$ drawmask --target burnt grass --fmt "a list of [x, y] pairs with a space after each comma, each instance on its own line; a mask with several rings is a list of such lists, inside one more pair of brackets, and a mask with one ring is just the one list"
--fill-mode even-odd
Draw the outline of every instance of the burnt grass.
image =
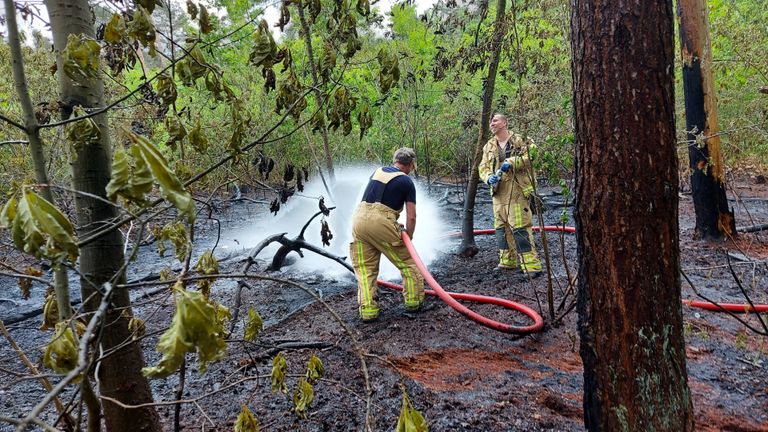
[[[582, 373], [573, 293], [567, 275], [575, 276], [577, 269], [575, 237], [548, 232], [549, 264], [558, 322], [549, 318], [546, 300], [548, 276], [529, 280], [515, 273], [493, 271], [498, 256], [491, 236], [475, 237], [481, 251], [471, 259], [457, 256], [458, 238], [429, 269], [445, 290], [497, 296], [523, 303], [540, 312], [547, 324], [542, 332], [525, 336], [508, 335], [473, 323], [437, 299], [429, 297], [427, 309], [417, 314], [405, 314], [400, 294], [380, 287], [381, 315], [376, 322], [363, 324], [358, 320], [354, 277], [350, 275], [336, 278], [293, 272], [290, 266], [267, 275], [294, 280], [321, 297], [323, 301], [289, 284], [250, 279], [251, 289], [243, 289], [239, 316], [225, 357], [200, 374], [196, 368], [196, 356], [189, 355], [180, 416], [183, 430], [230, 431], [243, 404], [252, 409], [264, 431], [350, 431], [363, 430], [367, 403], [366, 374], [370, 385], [370, 420], [374, 431], [394, 431], [401, 408], [403, 389], [434, 431], [582, 431]], [[697, 431], [768, 431], [768, 337], [756, 334], [729, 315], [683, 306], [688, 371]], [[680, 194], [680, 229], [682, 269], [701, 294], [718, 301], [740, 303], [745, 301], [739, 282], [754, 303], [768, 303], [768, 233], [741, 233], [737, 240], [713, 244], [692, 239], [695, 221], [690, 194]], [[0, 344], [0, 414], [10, 417], [24, 417], [45, 393], [36, 381], [17, 379], [27, 372], [7, 343]], [[160, 360], [154, 349], [160, 333], [169, 325], [174, 299], [165, 293], [141, 298], [156, 287], [133, 290], [134, 314], [147, 320], [147, 336], [141, 340], [148, 365]], [[736, 183], [732, 202], [738, 226], [768, 224], [768, 185], [748, 178]], [[293, 413], [292, 393], [312, 354], [318, 356], [325, 365], [325, 377], [314, 385], [315, 397], [305, 419]], [[42, 348], [50, 336], [37, 330], [41, 319], [37, 316], [8, 326], [13, 337], [39, 367]], [[13, 279], [0, 278], [0, 318], [7, 320], [35, 307], [21, 300]], [[462, 196], [459, 188], [437, 184], [431, 190], [456, 230], [460, 227]], [[288, 395], [270, 391], [272, 359], [280, 351], [288, 362]], [[521, 314], [486, 305], [468, 304], [472, 309], [499, 321], [527, 325], [529, 320]], [[265, 329], [255, 342], [243, 341], [244, 317], [251, 306], [265, 319]], [[562, 200], [554, 188], [543, 187], [545, 224], [557, 223], [564, 209], [556, 204]], [[212, 297], [227, 307], [235, 305], [236, 281], [223, 279], [214, 285]], [[173, 400], [179, 381], [177, 376], [152, 382], [156, 402]], [[481, 190], [475, 226], [485, 228], [492, 227], [490, 201]], [[231, 256], [222, 263], [222, 272], [240, 273], [245, 256]], [[162, 404], [158, 408], [166, 430], [173, 430], [174, 405]], [[244, 221], [255, 208], [234, 204], [227, 210], [233, 220]], [[258, 275], [269, 264], [268, 257], [260, 257], [251, 271]], [[683, 298], [699, 299], [689, 284], [682, 280]], [[137, 278], [153, 264], [139, 261], [132, 275]], [[755, 316], [739, 316], [753, 327], [765, 331]], [[50, 407], [42, 418], [53, 423], [56, 415]], [[212, 228], [202, 239], [210, 241], [217, 232]], [[65, 401], [74, 396], [71, 389], [62, 395]], [[11, 430], [10, 425], [0, 425], [0, 430]]]

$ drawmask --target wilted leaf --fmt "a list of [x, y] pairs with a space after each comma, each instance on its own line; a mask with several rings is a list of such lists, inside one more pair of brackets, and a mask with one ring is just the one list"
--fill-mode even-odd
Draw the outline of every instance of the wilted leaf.
[[259, 424], [256, 418], [252, 412], [246, 407], [248, 406], [243, 405], [241, 411], [236, 420], [234, 428], [234, 432], [260, 432]]
[[65, 74], [74, 81], [81, 84], [85, 84], [89, 80], [98, 78], [99, 74], [99, 59], [101, 47], [98, 42], [84, 35], [69, 34], [66, 47], [62, 52], [62, 61]]
[[307, 414], [306, 413], [314, 398], [314, 391], [313, 387], [306, 379], [302, 378], [298, 382], [293, 396], [294, 410], [300, 418], [306, 418]]
[[321, 11], [322, 7], [321, 0], [307, 0], [310, 22], [314, 24]]
[[190, 250], [191, 246], [187, 234], [186, 226], [179, 222], [172, 222], [163, 227], [157, 239], [158, 248], [160, 256], [162, 257], [167, 249], [166, 242], [171, 242], [174, 247], [176, 257], [179, 261], [183, 262]]
[[326, 207], [324, 200], [324, 197], [320, 197], [318, 204], [320, 210], [324, 216], [328, 216], [330, 214], [330, 210]]
[[404, 387], [403, 388], [403, 400], [400, 414], [396, 428], [396, 432], [428, 432], [428, 426], [425, 420], [419, 411], [415, 409], [409, 399]]
[[190, 16], [191, 19], [194, 20], [196, 19], [198, 12], [198, 8], [196, 4], [190, 0], [187, 0], [186, 4], [187, 8], [187, 11]]
[[290, 21], [290, 12], [288, 8], [288, 2], [285, 0], [283, 0], [280, 11], [280, 16], [276, 26], [280, 28], [281, 32], [283, 32], [285, 27]]
[[373, 120], [369, 110], [369, 106], [366, 104], [358, 111], [358, 121], [360, 129], [360, 135], [359, 139], [362, 139], [368, 129], [372, 126]]
[[111, 44], [118, 44], [127, 39], [127, 29], [126, 24], [120, 14], [113, 14], [106, 26], [104, 32], [104, 41]]
[[252, 308], [248, 309], [248, 320], [245, 327], [244, 332], [244, 339], [248, 341], [253, 341], [256, 339], [263, 328], [263, 321], [260, 315], [257, 311]]
[[368, 17], [370, 13], [370, 4], [369, 0], [358, 0], [356, 4], [356, 9], [359, 14], [365, 17]]
[[188, 139], [193, 148], [199, 153], [204, 153], [208, 150], [209, 142], [201, 126], [200, 116], [195, 120], [195, 124], [191, 131], [189, 132]]
[[276, 113], [281, 113], [283, 109], [289, 109], [292, 116], [298, 121], [300, 117], [301, 112], [308, 106], [303, 94], [304, 89], [298, 80], [294, 71], [292, 69], [287, 78], [279, 83], [278, 92], [276, 103]]
[[273, 364], [271, 376], [271, 386], [272, 392], [278, 392], [287, 393], [288, 389], [285, 381], [287, 370], [287, 363], [282, 352], [279, 352], [273, 360]]
[[[155, 27], [150, 16], [151, 12], [143, 7], [137, 7], [131, 20], [128, 24], [128, 29], [129, 35], [141, 43], [145, 47], [149, 48], [149, 55], [153, 57], [156, 55], [155, 45], [156, 33]], [[146, 0], [152, 3], [154, 8], [154, 0]]]
[[181, 364], [187, 352], [197, 352], [200, 372], [205, 373], [209, 362], [218, 360], [222, 357], [227, 346], [224, 336], [225, 331], [222, 324], [229, 315], [228, 309], [205, 299], [201, 293], [186, 291], [178, 283], [173, 289], [178, 295], [176, 311], [173, 317], [170, 328], [161, 336], [156, 349], [164, 356], [157, 365], [152, 367], [146, 367], [141, 371], [145, 376], [153, 378], [161, 378], [166, 377], [175, 372]]
[[307, 365], [306, 380], [310, 383], [315, 383], [319, 379], [323, 377], [325, 372], [323, 363], [316, 355], [312, 355], [309, 360]]
[[145, 321], [141, 319], [136, 317], [131, 317], [129, 321], [128, 326], [129, 331], [133, 334], [132, 337], [134, 340], [140, 338], [146, 334], [146, 326]]
[[129, 131], [125, 131], [129, 139], [138, 149], [140, 156], [149, 168], [154, 178], [160, 186], [161, 195], [175, 206], [181, 214], [185, 215], [190, 223], [195, 219], [195, 206], [191, 196], [186, 190], [183, 185], [169, 167], [165, 159], [155, 146], [145, 138]]
[[200, 16], [199, 23], [200, 29], [203, 34], [209, 34], [213, 29], [207, 9], [204, 5], [200, 4], [199, 6]]
[[255, 36], [254, 45], [249, 56], [249, 63], [255, 67], [261, 66], [265, 68], [271, 68], [277, 61], [277, 46], [268, 27], [268, 25], [266, 21], [262, 19], [259, 23]]
[[275, 215], [279, 212], [280, 208], [280, 202], [278, 198], [276, 198], [271, 202], [270, 207], [270, 212], [274, 214]]
[[[206, 250], [201, 256], [194, 268], [200, 273], [204, 275], [214, 275], [219, 273], [219, 262], [213, 255], [211, 250]], [[204, 279], [197, 282], [199, 290], [203, 293], [204, 297], [208, 298], [210, 294], [210, 289], [216, 279]]]
[[[101, 138], [101, 131], [91, 116], [66, 125], [66, 136], [70, 145], [70, 155], [74, 160], [78, 157], [77, 153], [83, 148], [88, 145], [99, 143]], [[78, 118], [84, 116], [85, 112], [82, 108], [78, 106], [73, 111], [71, 118]]]
[[384, 46], [377, 54], [377, 58], [381, 68], [379, 78], [380, 87], [382, 94], [386, 94], [398, 81], [400, 76], [399, 64], [397, 54]]
[[78, 356], [78, 349], [74, 334], [67, 322], [61, 322], [55, 325], [55, 331], [52, 340], [46, 347], [43, 357], [43, 364], [50, 369], [58, 373], [63, 374], [72, 370], [77, 366]]
[[68, 260], [74, 262], [79, 254], [72, 224], [57, 208], [31, 190], [27, 190], [22, 193], [22, 197], [17, 204], [15, 199], [10, 200], [3, 209], [2, 218], [6, 227], [12, 214], [11, 236], [15, 246], [19, 249], [40, 259], [45, 258], [50, 259], [56, 263]]
[[330, 241], [333, 237], [333, 235], [331, 231], [327, 222], [327, 221], [323, 220], [322, 222], [321, 220], [321, 234], [322, 244], [325, 246], [330, 246]]
[[158, 99], [163, 107], [171, 106], [176, 100], [178, 95], [176, 85], [173, 79], [168, 74], [163, 73], [156, 79], [155, 89]]
[[178, 62], [174, 67], [176, 73], [179, 78], [183, 82], [185, 86], [191, 87], [195, 85], [196, 80], [204, 76], [209, 71], [209, 66], [205, 57], [201, 50], [196, 45], [191, 48], [188, 48], [189, 54]]
[[140, 6], [147, 10], [150, 14], [154, 11], [155, 5], [157, 4], [157, 0], [134, 0], [135, 3]]
[[183, 141], [187, 134], [186, 128], [184, 126], [177, 115], [171, 112], [166, 116], [164, 124], [169, 135], [169, 137], [166, 142], [166, 145], [170, 146], [171, 148], [175, 148], [176, 144]]
[[[32, 285], [32, 280], [25, 278], [19, 278], [17, 282], [24, 300], [28, 300], [30, 298]], [[29, 276], [38, 277], [42, 275], [42, 271], [32, 267], [28, 267], [24, 270], [24, 274]]]
[[51, 291], [46, 294], [46, 295], [43, 307], [43, 321], [41, 325], [40, 330], [46, 330], [55, 328], [56, 324], [57, 324], [59, 319], [58, 304], [54, 293]]

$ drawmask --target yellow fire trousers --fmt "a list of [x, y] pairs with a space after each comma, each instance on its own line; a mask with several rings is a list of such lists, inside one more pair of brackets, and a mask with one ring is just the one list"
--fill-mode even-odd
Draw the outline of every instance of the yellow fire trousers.
[[398, 221], [399, 213], [384, 204], [361, 202], [353, 215], [353, 240], [350, 244], [350, 256], [358, 283], [358, 300], [360, 317], [365, 320], [377, 317], [379, 313], [377, 298], [377, 279], [381, 254], [385, 255], [401, 272], [405, 305], [406, 309], [418, 309], [424, 300], [424, 285], [423, 278], [402, 241]]

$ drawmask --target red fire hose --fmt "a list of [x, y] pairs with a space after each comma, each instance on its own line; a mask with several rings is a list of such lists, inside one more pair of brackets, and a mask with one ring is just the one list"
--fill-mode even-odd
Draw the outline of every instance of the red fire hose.
[[[433, 290], [425, 290], [425, 294], [437, 296], [451, 307], [467, 317], [480, 324], [492, 329], [507, 333], [520, 334], [527, 334], [539, 331], [543, 328], [543, 319], [537, 312], [525, 305], [505, 299], [494, 297], [474, 294], [446, 292], [433, 277], [421, 260], [406, 232], [402, 231], [402, 239], [427, 283]], [[496, 305], [521, 312], [532, 320], [533, 324], [526, 326], [516, 326], [491, 319], [471, 310], [456, 300], [463, 300]], [[757, 313], [768, 312], [768, 304], [758, 304], [753, 306], [748, 304], [717, 303], [683, 299], [682, 304], [711, 311], [728, 311], [736, 313]], [[558, 231], [570, 233], [575, 233], [575, 227], [568, 226], [548, 225], [543, 228], [547, 231]], [[378, 285], [400, 291], [404, 288], [400, 285], [378, 279]], [[488, 235], [496, 233], [495, 229], [473, 230], [475, 235]], [[461, 232], [448, 234], [447, 236], [460, 236]], [[533, 231], [540, 231], [540, 227], [534, 226]]]

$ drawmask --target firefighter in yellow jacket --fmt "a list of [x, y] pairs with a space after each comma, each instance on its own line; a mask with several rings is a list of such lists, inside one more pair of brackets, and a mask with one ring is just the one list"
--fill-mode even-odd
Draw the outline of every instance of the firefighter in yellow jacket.
[[[374, 320], [380, 314], [377, 299], [377, 280], [380, 258], [382, 253], [400, 270], [404, 287], [403, 292], [406, 310], [415, 311], [420, 309], [424, 299], [423, 279], [401, 239], [401, 232], [403, 228], [412, 239], [416, 222], [416, 193], [414, 183], [407, 175], [416, 168], [415, 151], [409, 148], [400, 148], [393, 154], [393, 165], [377, 169], [370, 178], [362, 199], [353, 216], [353, 240], [350, 244], [350, 256], [358, 283], [358, 298], [360, 318], [364, 321]], [[406, 212], [406, 223], [404, 227], [398, 223], [398, 218], [404, 207]]]
[[535, 177], [531, 161], [531, 153], [535, 151], [535, 146], [531, 140], [509, 132], [505, 115], [496, 113], [490, 121], [490, 129], [494, 136], [484, 145], [479, 171], [480, 178], [491, 187], [496, 238], [500, 257], [497, 269], [514, 269], [519, 267], [522, 272], [535, 277], [541, 274], [542, 266], [537, 254], [532, 232], [532, 210], [528, 200], [534, 193], [533, 182]]

